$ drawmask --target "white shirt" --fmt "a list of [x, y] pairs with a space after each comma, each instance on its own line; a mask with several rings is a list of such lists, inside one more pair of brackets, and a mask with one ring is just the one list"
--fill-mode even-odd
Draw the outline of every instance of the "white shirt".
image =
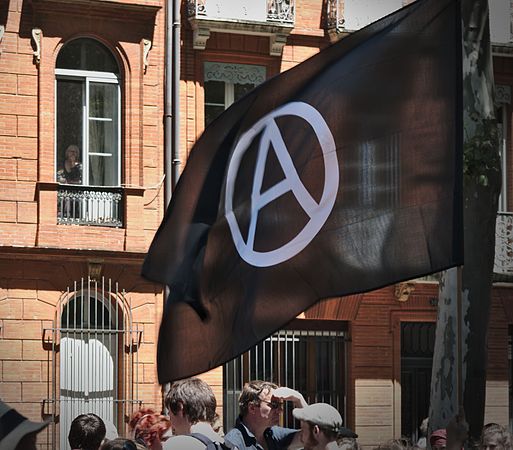
[[[205, 445], [200, 440], [188, 435], [171, 436], [162, 446], [163, 450], [205, 450]], [[223, 442], [223, 440], [213, 429], [209, 423], [204, 422], [200, 422], [191, 426], [191, 433], [199, 433], [204, 435], [214, 442]]]

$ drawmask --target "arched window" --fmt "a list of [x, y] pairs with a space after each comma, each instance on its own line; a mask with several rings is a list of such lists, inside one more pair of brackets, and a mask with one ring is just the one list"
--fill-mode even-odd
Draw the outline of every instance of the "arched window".
[[60, 183], [90, 186], [119, 186], [121, 166], [120, 159], [120, 71], [116, 60], [110, 51], [98, 41], [88, 38], [81, 38], [69, 42], [63, 47], [58, 56], [55, 70], [56, 78], [56, 181]]

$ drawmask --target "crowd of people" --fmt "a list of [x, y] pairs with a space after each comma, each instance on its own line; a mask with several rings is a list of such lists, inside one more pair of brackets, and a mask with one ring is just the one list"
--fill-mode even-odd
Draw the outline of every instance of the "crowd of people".
[[[342, 416], [336, 408], [326, 403], [308, 404], [302, 394], [293, 389], [278, 386], [274, 383], [258, 380], [251, 381], [245, 385], [239, 398], [239, 415], [233, 428], [224, 435], [217, 412], [216, 398], [211, 388], [205, 381], [195, 377], [173, 383], [165, 397], [165, 405], [168, 415], [161, 414], [150, 408], [141, 408], [133, 414], [128, 423], [129, 436], [120, 437], [114, 425], [93, 413], [82, 414], [73, 419], [67, 439], [72, 450], [220, 450], [226, 449], [245, 450], [272, 450], [293, 449], [316, 450], [361, 450], [357, 434], [343, 426]], [[467, 443], [468, 426], [463, 417], [456, 416], [445, 427], [428, 433], [427, 419], [422, 423], [420, 429], [424, 436], [414, 445], [406, 439], [393, 439], [380, 445], [373, 450], [421, 450], [428, 447], [434, 450], [461, 450], [465, 447], [477, 450], [513, 450], [510, 430], [494, 422], [484, 426], [479, 443]], [[49, 422], [32, 422], [0, 400], [0, 450], [36, 450], [36, 435], [47, 426]], [[280, 427], [280, 418], [286, 401], [292, 402], [294, 408], [292, 413], [298, 424], [298, 429]]]

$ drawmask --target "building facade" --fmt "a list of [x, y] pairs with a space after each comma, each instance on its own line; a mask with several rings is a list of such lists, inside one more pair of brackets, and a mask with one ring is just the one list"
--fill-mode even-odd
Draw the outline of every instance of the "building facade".
[[[160, 0], [2, 0], [0, 9], [0, 397], [34, 420], [48, 418], [54, 424], [38, 438], [42, 448], [67, 448], [66, 437], [71, 420], [79, 413], [95, 411], [125, 434], [127, 417], [141, 405], [161, 409], [162, 393], [156, 377], [156, 344], [164, 297], [162, 287], [140, 277], [141, 262], [164, 214], [164, 150], [166, 14], [171, 2]], [[327, 401], [337, 406], [366, 448], [402, 434], [417, 439], [419, 422], [427, 415], [438, 291], [435, 279], [421, 279], [364, 294], [324, 301], [307, 310], [287, 327], [232, 362], [201, 376], [214, 387], [225, 426], [230, 428], [236, 415], [236, 398], [246, 380], [253, 378], [271, 379], [302, 391], [309, 402]], [[254, 86], [298, 64], [345, 35], [410, 2], [401, 0], [224, 0], [182, 0], [181, 9], [179, 158], [182, 168], [195, 141], [214, 118]], [[511, 95], [513, 72], [510, 1], [493, 1], [492, 30], [497, 103], [502, 135], [503, 189], [497, 227], [497, 250], [490, 330], [486, 420], [509, 424], [512, 417], [511, 347], [513, 320], [512, 208]]]

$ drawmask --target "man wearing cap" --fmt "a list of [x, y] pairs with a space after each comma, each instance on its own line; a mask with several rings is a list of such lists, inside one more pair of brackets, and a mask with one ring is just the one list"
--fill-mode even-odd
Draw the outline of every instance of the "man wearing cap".
[[273, 383], [260, 380], [254, 380], [245, 384], [239, 399], [239, 406], [240, 414], [235, 427], [225, 435], [225, 443], [231, 448], [237, 448], [241, 450], [270, 450], [297, 449], [302, 447], [299, 430], [282, 427], [278, 426], [283, 408], [283, 401], [292, 401], [297, 408], [308, 405], [303, 396], [298, 391], [284, 387], [279, 387]]
[[33, 422], [29, 420], [14, 409], [0, 400], [0, 450], [36, 450], [36, 439], [37, 433], [44, 429], [50, 422]]
[[344, 437], [350, 437], [355, 438], [358, 436], [350, 430], [342, 426], [343, 422], [341, 415], [335, 408], [328, 404], [324, 403], [317, 403], [301, 408], [295, 408], [292, 415], [297, 419], [301, 421], [301, 440], [304, 446], [304, 450], [333, 450], [338, 449], [337, 438]]

